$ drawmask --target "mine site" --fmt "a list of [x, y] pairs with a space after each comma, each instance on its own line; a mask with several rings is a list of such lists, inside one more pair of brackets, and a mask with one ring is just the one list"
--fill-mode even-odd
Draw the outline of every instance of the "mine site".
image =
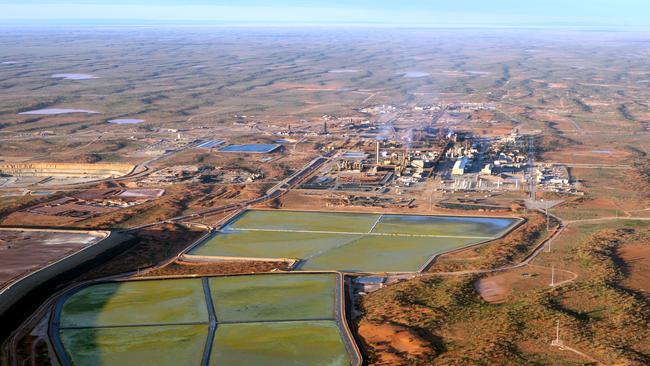
[[631, 31], [482, 28], [477, 29], [415, 28], [384, 29], [271, 27], [80, 26], [68, 27], [6, 26], [0, 37], [0, 253], [0, 366], [33, 365], [650, 365], [650, 101], [647, 32]]

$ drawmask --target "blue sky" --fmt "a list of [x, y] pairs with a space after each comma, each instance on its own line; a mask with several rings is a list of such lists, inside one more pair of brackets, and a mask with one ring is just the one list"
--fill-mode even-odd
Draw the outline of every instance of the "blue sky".
[[308, 0], [302, 1], [280, 0], [269, 1], [257, 0], [109, 0], [0, 0], [0, 20], [91, 20], [204, 21], [248, 23], [302, 23], [418, 25], [438, 26], [459, 25], [554, 26], [650, 26], [650, 1], [646, 0], [335, 0]]

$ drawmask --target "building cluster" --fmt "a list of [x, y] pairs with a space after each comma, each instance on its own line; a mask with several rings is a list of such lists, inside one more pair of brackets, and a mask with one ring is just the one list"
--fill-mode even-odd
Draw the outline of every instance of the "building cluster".
[[[472, 162], [479, 154], [480, 143], [476, 142], [472, 143], [470, 139], [467, 139], [462, 142], [455, 144], [445, 152], [445, 158], [452, 160], [454, 163], [451, 174], [455, 176], [463, 176], [472, 166]], [[453, 141], [458, 142], [458, 137], [454, 134], [452, 137]]]
[[470, 135], [456, 135], [452, 136], [453, 145], [445, 151], [445, 171], [441, 172], [441, 184], [437, 189], [443, 191], [519, 191], [529, 186], [526, 182], [533, 183], [542, 191], [576, 194], [581, 194], [577, 191], [575, 183], [571, 181], [570, 172], [564, 165], [543, 165], [536, 167], [533, 171], [529, 171], [529, 139], [514, 132], [508, 135], [494, 138], [476, 138]]
[[425, 105], [419, 106], [420, 105], [413, 107], [413, 110], [417, 112], [439, 112], [444, 108], [440, 105]]
[[109, 190], [92, 190], [84, 191], [52, 201], [31, 207], [24, 210], [25, 213], [42, 216], [46, 216], [62, 218], [68, 218], [76, 220], [83, 220], [119, 209], [131, 207], [144, 203], [157, 198], [163, 195], [165, 191], [161, 189], [129, 189], [125, 190], [117, 189], [111, 189]]
[[571, 179], [569, 171], [565, 165], [542, 165], [535, 169], [534, 179], [540, 189], [544, 191], [549, 191], [561, 193], [566, 193], [579, 194]]
[[465, 113], [469, 112], [486, 110], [489, 111], [493, 111], [497, 109], [495, 103], [455, 103], [447, 105], [450, 111], [456, 111]]
[[349, 139], [344, 147], [339, 145], [338, 149], [355, 148], [359, 150], [349, 150], [338, 155], [338, 159], [327, 165], [316, 175], [300, 186], [304, 189], [314, 189], [386, 193], [394, 189], [396, 193], [399, 193], [398, 187], [410, 187], [422, 182], [431, 175], [441, 155], [442, 148], [438, 146], [427, 149], [410, 149], [403, 144], [392, 140], [375, 140], [369, 145], [367, 139]]
[[528, 157], [525, 142], [516, 132], [509, 135], [494, 139], [487, 139], [475, 140], [468, 138], [448, 149], [445, 155], [446, 158], [455, 160], [451, 174], [454, 176], [461, 176], [467, 173], [476, 161], [480, 161], [482, 165], [475, 168], [480, 170], [480, 174], [485, 175], [493, 175], [503, 173], [517, 173], [522, 171], [526, 166]]
[[396, 198], [392, 197], [368, 196], [356, 195], [347, 195], [343, 197], [333, 196], [328, 198], [328, 205], [333, 206], [348, 206], [384, 208], [410, 208], [415, 206], [415, 199], [413, 198], [400, 197]]
[[180, 165], [162, 169], [151, 174], [138, 182], [140, 186], [155, 185], [163, 186], [184, 183], [249, 183], [264, 178], [264, 174], [261, 171], [253, 172], [243, 169], [227, 169], [220, 167], [201, 167], [190, 165]]
[[[168, 133], [172, 135], [172, 138], [159, 138], [140, 149], [138, 149], [137, 154], [148, 156], [159, 156], [174, 151], [180, 150], [186, 147], [188, 143], [193, 141], [188, 137], [186, 137], [181, 131], [183, 130], [169, 129], [164, 131], [156, 130], [151, 133]], [[143, 137], [131, 136], [130, 140], [142, 140], [151, 141], [151, 138]]]
[[454, 144], [446, 150], [444, 163], [441, 171], [437, 172], [441, 179], [441, 184], [437, 189], [443, 191], [516, 191], [524, 188], [525, 176], [528, 156], [526, 140], [516, 133], [494, 138], [477, 138], [469, 134], [457, 134], [450, 132], [449, 140]]
[[201, 181], [204, 183], [249, 183], [257, 181], [265, 177], [261, 171], [252, 172], [244, 169], [225, 169], [217, 167], [204, 172]]
[[342, 124], [341, 128], [345, 130], [348, 135], [352, 132], [357, 133], [372, 133], [376, 132], [379, 128], [373, 123], [368, 120], [364, 119], [359, 121], [351, 120]]
[[511, 134], [488, 142], [484, 157], [485, 164], [482, 168], [482, 174], [491, 174], [503, 172], [518, 172], [525, 168], [527, 163], [528, 157], [526, 149], [525, 140], [515, 132]]
[[180, 182], [185, 182], [194, 183], [199, 181], [197, 177], [199, 171], [199, 167], [190, 165], [179, 165], [165, 168], [157, 171], [138, 181], [138, 185], [169, 185], [176, 184]]
[[[427, 171], [433, 168], [438, 157], [438, 152], [434, 151], [423, 152], [418, 150], [414, 151], [388, 152], [384, 151], [379, 153], [377, 157], [376, 170], [392, 170], [396, 177], [409, 177], [415, 179], [414, 183], [427, 175]], [[406, 179], [401, 179], [406, 182], [411, 180]]]
[[396, 106], [381, 104], [383, 105], [379, 105], [371, 107], [364, 108], [359, 110], [362, 114], [363, 113], [371, 115], [378, 115], [390, 113], [394, 113], [398, 111], [398, 107], [394, 107]]
[[[425, 177], [425, 172], [433, 167], [439, 156], [438, 151], [426, 151], [402, 149], [397, 149], [389, 142], [383, 143], [379, 141], [375, 143], [375, 151], [371, 160], [366, 153], [349, 152], [343, 155], [343, 159], [339, 160], [336, 164], [338, 171], [345, 172], [365, 172], [370, 175], [375, 175], [379, 172], [391, 172], [397, 177], [407, 176], [419, 179]], [[385, 149], [386, 145], [390, 148]]]

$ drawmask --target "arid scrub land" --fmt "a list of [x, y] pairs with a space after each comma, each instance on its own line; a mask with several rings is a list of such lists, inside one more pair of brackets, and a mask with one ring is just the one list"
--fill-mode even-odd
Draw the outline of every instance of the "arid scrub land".
[[[484, 301], [476, 292], [474, 284], [480, 276], [474, 275], [454, 278], [442, 277], [423, 277], [396, 285], [370, 295], [363, 300], [362, 305], [366, 314], [359, 324], [362, 330], [367, 323], [377, 326], [388, 324], [395, 327], [395, 333], [406, 333], [405, 337], [417, 339], [427, 345], [426, 350], [414, 355], [385, 340], [368, 342], [370, 359], [369, 364], [450, 364], [454, 365], [473, 364], [479, 365], [502, 364], [518, 365], [595, 363], [641, 365], [647, 364], [650, 360], [647, 355], [650, 332], [650, 309], [645, 292], [623, 285], [626, 275], [625, 265], [616, 254], [623, 246], [648, 240], [648, 225], [642, 224], [598, 231], [582, 240], [567, 256], [557, 259], [559, 263], [578, 262], [581, 275], [574, 281], [554, 287], [532, 283], [527, 289], [511, 293], [504, 302], [495, 304]], [[558, 320], [561, 326], [561, 339], [567, 344], [583, 353], [582, 357], [551, 350], [548, 346], [555, 336], [555, 325]]]

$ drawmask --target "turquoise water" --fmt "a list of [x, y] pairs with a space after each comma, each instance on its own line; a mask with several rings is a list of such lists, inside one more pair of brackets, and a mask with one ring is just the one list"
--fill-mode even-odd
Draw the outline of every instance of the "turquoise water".
[[223, 148], [219, 151], [226, 152], [231, 152], [252, 153], [267, 153], [271, 152], [281, 146], [277, 144], [244, 144], [242, 145], [230, 145]]

